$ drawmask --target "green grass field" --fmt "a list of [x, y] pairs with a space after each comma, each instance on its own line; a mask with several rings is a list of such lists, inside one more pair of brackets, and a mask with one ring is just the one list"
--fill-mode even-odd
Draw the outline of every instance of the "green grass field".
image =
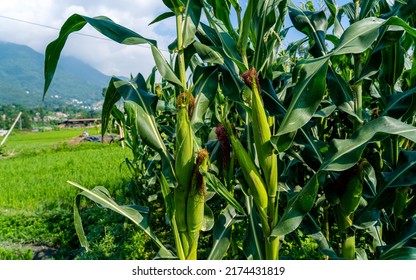
[[[0, 259], [11, 259], [28, 258], [27, 244], [46, 244], [51, 247], [78, 246], [75, 232], [73, 228], [72, 209], [74, 198], [79, 190], [67, 183], [68, 179], [89, 188], [97, 186], [106, 186], [113, 194], [123, 188], [130, 179], [127, 167], [122, 163], [125, 158], [130, 156], [130, 151], [122, 148], [117, 144], [88, 143], [72, 144], [72, 140], [81, 134], [83, 130], [79, 129], [33, 133], [16, 133], [10, 136], [3, 149], [3, 153], [8, 156], [0, 158], [0, 249]], [[90, 135], [96, 135], [100, 132], [95, 128], [89, 130]]]

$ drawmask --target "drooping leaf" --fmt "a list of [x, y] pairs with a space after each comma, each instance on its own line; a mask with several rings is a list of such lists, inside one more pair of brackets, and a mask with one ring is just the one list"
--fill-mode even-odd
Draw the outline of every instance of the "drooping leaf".
[[217, 64], [222, 65], [224, 62], [224, 60], [220, 53], [215, 50], [211, 47], [205, 45], [199, 42], [194, 42], [194, 45], [196, 52], [201, 58], [205, 63]]
[[226, 0], [210, 0], [208, 1], [207, 1], [212, 7], [213, 12], [216, 18], [220, 20], [224, 25], [231, 36], [237, 36], [236, 32], [233, 27], [232, 24], [230, 14], [231, 10], [230, 9], [230, 1]]
[[302, 60], [296, 67], [294, 75], [296, 84], [292, 93], [293, 96], [290, 105], [277, 133], [277, 135], [282, 135], [296, 130], [305, 125], [310, 120], [320, 104], [325, 92], [326, 84], [326, 75], [329, 57], [325, 56], [319, 58], [308, 60]]
[[168, 63], [165, 58], [161, 52], [157, 47], [153, 46], [151, 46], [152, 53], [158, 70], [162, 77], [168, 81], [179, 86], [183, 86], [180, 80], [177, 76], [174, 71]]
[[157, 48], [157, 43], [153, 40], [145, 38], [133, 31], [112, 21], [111, 19], [102, 16], [93, 18], [76, 14], [74, 14], [66, 20], [61, 29], [58, 38], [49, 44], [46, 49], [45, 55], [44, 74], [45, 76], [44, 93], [44, 97], [53, 79], [61, 52], [70, 34], [77, 31], [81, 30], [87, 23], [94, 27], [98, 31], [105, 36], [116, 42], [129, 45], [138, 44], [148, 44]]
[[306, 35], [312, 40], [313, 44], [309, 52], [315, 57], [319, 57], [324, 55], [327, 53], [325, 41], [325, 37], [327, 32], [328, 24], [325, 13], [322, 11], [317, 12], [305, 11], [298, 9], [296, 6], [289, 4], [289, 14], [292, 21], [296, 29], [300, 31]]
[[211, 187], [213, 189], [223, 198], [236, 210], [243, 215], [247, 215], [246, 214], [243, 208], [239, 203], [234, 197], [221, 182], [217, 177], [212, 174], [207, 172], [203, 172], [202, 174], [207, 180], [207, 185]]
[[244, 221], [243, 216], [237, 214], [235, 210], [231, 205], [227, 205], [227, 207], [222, 211], [220, 215], [217, 219], [213, 229], [213, 243], [210, 254], [207, 259], [210, 260], [221, 260], [226, 253], [231, 243], [232, 225]]
[[359, 159], [364, 149], [369, 142], [374, 140], [377, 136], [384, 137], [391, 135], [398, 135], [406, 138], [416, 143], [416, 127], [404, 123], [398, 120], [388, 117], [381, 117], [367, 123], [356, 131], [349, 139], [334, 139], [330, 144], [329, 151], [320, 169], [320, 170], [335, 171], [342, 171], [352, 167]]
[[409, 108], [409, 104], [412, 104], [414, 98], [415, 99], [416, 97], [416, 88], [412, 88], [402, 93], [397, 93], [387, 97], [388, 103], [386, 107], [383, 111], [381, 115], [382, 116], [390, 116], [399, 119], [402, 117], [404, 117], [403, 121], [406, 121], [410, 116], [406, 114], [408, 112]]
[[[168, 255], [174, 257], [171, 252], [167, 249], [157, 237], [154, 233], [149, 226], [146, 215], [148, 213], [143, 213], [137, 210], [137, 207], [129, 206], [121, 206], [116, 203], [111, 197], [108, 191], [103, 187], [95, 187], [94, 189], [90, 190], [74, 182], [69, 181], [67, 182], [83, 191], [78, 195], [83, 195], [101, 206], [109, 209], [129, 219], [148, 235], [164, 253], [164, 255]], [[76, 223], [79, 228], [77, 232], [83, 232], [82, 228], [82, 224], [80, 220], [79, 212], [75, 212], [79, 214], [76, 218]]]
[[416, 218], [414, 217], [406, 222], [400, 230], [396, 242], [390, 246], [388, 246], [388, 249], [383, 251], [381, 258], [384, 259], [395, 257], [397, 260], [400, 257], [398, 256], [403, 257], [405, 253], [410, 257], [411, 256], [415, 253], [414, 250], [400, 250], [398, 249], [405, 247], [406, 249], [406, 243], [416, 235]]
[[194, 42], [197, 29], [200, 21], [202, 8], [202, 1], [200, 0], [195, 0], [191, 1], [187, 1], [186, 7], [184, 15], [184, 19], [183, 28], [180, 32], [182, 32], [183, 38], [183, 46], [181, 47], [185, 48]]
[[121, 98], [120, 94], [117, 90], [114, 85], [114, 81], [116, 81], [116, 78], [112, 77], [110, 81], [105, 94], [105, 97], [102, 110], [102, 123], [101, 132], [102, 136], [104, 136], [107, 130], [113, 107]]
[[[124, 81], [114, 77], [109, 87], [110, 91], [108, 98], [114, 101], [120, 96], [125, 100], [124, 105], [129, 121], [133, 126], [134, 133], [136, 133], [140, 136], [144, 143], [156, 151], [162, 157], [162, 167], [167, 180], [171, 185], [174, 181], [174, 172], [172, 158], [164, 143], [157, 126], [154, 116], [157, 100], [156, 96], [147, 92], [146, 80], [139, 74], [133, 81]], [[106, 106], [111, 105], [110, 101]]]
[[382, 260], [416, 260], [416, 248], [412, 247], [400, 247], [402, 248], [397, 248], [389, 251], [381, 255], [380, 258]]
[[194, 91], [195, 99], [195, 105], [191, 121], [193, 127], [195, 132], [204, 125], [204, 117], [208, 110], [216, 95], [218, 87], [218, 79], [219, 73], [217, 67], [210, 66], [208, 67], [197, 67], [194, 72], [193, 78], [195, 87]]
[[341, 37], [338, 45], [332, 52], [333, 55], [337, 55], [355, 53], [360, 53], [364, 51], [374, 42], [378, 35], [378, 31], [381, 26], [386, 22], [381, 19], [372, 17], [363, 19], [351, 25], [346, 29]]
[[215, 222], [214, 214], [211, 208], [205, 203], [204, 206], [204, 216], [203, 223], [201, 229], [201, 231], [205, 231], [206, 232], [211, 231], [214, 226]]
[[245, 195], [246, 203], [246, 209], [248, 209], [248, 222], [246, 235], [243, 241], [243, 251], [245, 255], [248, 260], [264, 260], [265, 250], [263, 234], [260, 225], [260, 219], [252, 200], [249, 196]]
[[171, 17], [174, 17], [175, 15], [175, 13], [171, 12], [166, 12], [158, 16], [150, 23], [149, 22], [149, 26], [155, 23], [157, 23]]
[[354, 110], [354, 106], [353, 95], [351, 89], [347, 83], [339, 74], [334, 71], [331, 66], [327, 74], [327, 80], [328, 92], [332, 100], [337, 107], [342, 111], [350, 115], [359, 120], [360, 119]]
[[289, 200], [288, 204], [285, 209], [284, 212], [277, 225], [272, 231], [271, 236], [283, 236], [293, 231], [298, 228], [302, 221], [304, 217], [312, 208], [314, 204], [319, 188], [323, 181], [323, 176], [326, 172], [316, 172], [312, 177], [299, 193], [295, 194], [293, 198]]

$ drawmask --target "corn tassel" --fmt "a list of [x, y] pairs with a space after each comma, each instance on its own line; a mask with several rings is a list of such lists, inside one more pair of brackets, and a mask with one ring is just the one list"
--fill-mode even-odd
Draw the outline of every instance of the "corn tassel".
[[209, 156], [207, 150], [201, 149], [197, 156], [197, 162], [195, 166], [194, 174], [190, 191], [189, 192], [187, 202], [187, 222], [189, 246], [189, 251], [187, 259], [193, 260], [197, 259], [197, 248], [199, 236], [200, 231], [203, 223], [204, 215], [205, 193], [206, 186], [205, 183], [205, 177], [201, 176], [200, 170], [207, 171], [208, 167], [208, 162]]
[[186, 207], [188, 194], [191, 183], [194, 166], [194, 158], [193, 137], [188, 110], [187, 101], [187, 94], [181, 94], [178, 98], [177, 122], [176, 127], [176, 148], [175, 171], [178, 185], [174, 193], [175, 206], [176, 210], [175, 216], [178, 228], [179, 234], [181, 238], [184, 253], [187, 255], [189, 250], [187, 231], [186, 212]]

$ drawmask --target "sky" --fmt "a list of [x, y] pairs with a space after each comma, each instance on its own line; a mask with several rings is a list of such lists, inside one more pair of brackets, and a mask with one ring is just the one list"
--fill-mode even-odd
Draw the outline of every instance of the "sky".
[[[58, 36], [60, 28], [68, 17], [75, 13], [91, 17], [104, 15], [147, 38], [156, 40], [160, 49], [168, 58], [167, 46], [175, 39], [175, 23], [172, 18], [149, 26], [149, 23], [159, 15], [168, 11], [161, 0], [57, 0], [0, 0], [0, 41], [26, 45], [39, 52], [44, 53], [47, 45]], [[128, 76], [135, 75], [139, 72], [145, 76], [149, 74], [154, 64], [151, 52], [147, 45], [124, 46], [106, 39], [91, 27], [86, 25], [82, 30], [70, 36], [63, 50], [62, 55], [75, 57], [89, 64], [106, 75]], [[344, 0], [336, 0], [337, 5], [341, 5], [350, 1]], [[246, 0], [240, 0], [240, 5], [244, 8], [247, 2]], [[305, 2], [305, 0], [298, 0], [294, 3]]]

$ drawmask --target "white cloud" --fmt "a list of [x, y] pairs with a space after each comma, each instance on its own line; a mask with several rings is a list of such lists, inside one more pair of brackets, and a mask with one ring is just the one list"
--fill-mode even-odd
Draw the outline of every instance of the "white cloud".
[[[137, 0], [122, 0], [118, 1], [102, 0], [91, 0], [87, 1], [79, 0], [40, 0], [36, 1], [30, 0], [9, 1], [0, 0], [0, 16], [5, 16], [10, 18], [0, 17], [0, 40], [27, 45], [44, 54], [46, 46], [58, 36], [59, 31], [45, 26], [60, 28], [68, 17], [75, 13], [91, 17], [102, 15], [107, 16], [116, 22], [135, 31], [145, 37], [157, 40], [160, 48], [165, 49], [175, 36], [172, 21], [164, 22], [150, 26], [147, 25], [158, 15], [166, 11], [166, 8], [161, 1]], [[68, 39], [62, 54], [73, 56], [82, 60], [108, 75], [121, 75], [126, 76], [140, 72], [146, 76], [151, 70], [154, 64], [150, 49], [146, 45], [134, 46], [126, 46], [107, 40], [84, 36], [74, 33]], [[101, 34], [87, 25], [78, 33], [104, 38]], [[36, 23], [40, 25], [30, 24], [26, 22]], [[19, 19], [18, 21], [9, 18]]]

